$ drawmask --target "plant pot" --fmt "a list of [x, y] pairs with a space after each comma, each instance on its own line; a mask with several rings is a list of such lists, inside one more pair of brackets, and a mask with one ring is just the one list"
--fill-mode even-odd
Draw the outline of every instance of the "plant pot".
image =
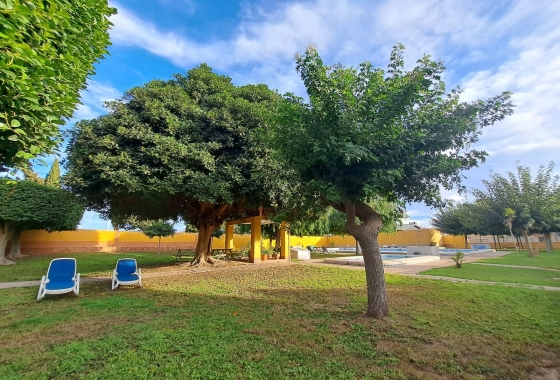
[[261, 261], [266, 261], [268, 258], [268, 256], [263, 254], [261, 254]]
[[279, 255], [277, 254], [272, 254], [272, 259], [279, 259]]

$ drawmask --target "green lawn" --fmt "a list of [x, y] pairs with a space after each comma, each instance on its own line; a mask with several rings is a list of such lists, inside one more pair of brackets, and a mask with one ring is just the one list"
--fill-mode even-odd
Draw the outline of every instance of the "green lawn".
[[528, 257], [528, 250], [522, 250], [517, 253], [513, 253], [497, 258], [480, 260], [479, 262], [487, 263], [512, 265], [529, 266], [547, 268], [556, 269], [560, 269], [560, 250], [548, 252], [541, 251], [538, 257]]
[[159, 254], [147, 252], [139, 253], [73, 253], [46, 255], [35, 255], [15, 260], [18, 264], [9, 266], [0, 266], [0, 282], [35, 280], [40, 280], [47, 272], [50, 261], [55, 258], [64, 257], [76, 258], [77, 262], [77, 271], [83, 276], [89, 276], [110, 275], [115, 267], [116, 263], [119, 258], [135, 258], [140, 268], [172, 265], [175, 263], [174, 252], [164, 252]]
[[108, 282], [83, 284], [78, 298], [72, 295], [48, 296], [41, 302], [35, 302], [37, 287], [0, 290], [0, 379], [135, 379], [158, 378], [210, 379], [454, 379], [505, 379], [522, 378], [542, 365], [560, 367], [560, 293], [539, 290], [430, 281], [395, 275], [387, 275], [391, 316], [386, 322], [364, 318], [366, 299], [364, 271], [296, 264], [282, 266], [240, 265], [203, 272], [144, 279], [144, 288], [120, 288], [113, 292]]
[[537, 269], [502, 267], [489, 266], [473, 264], [463, 264], [462, 268], [456, 268], [455, 266], [442, 268], [436, 268], [421, 272], [421, 274], [469, 279], [476, 280], [526, 284], [560, 287], [560, 272]]

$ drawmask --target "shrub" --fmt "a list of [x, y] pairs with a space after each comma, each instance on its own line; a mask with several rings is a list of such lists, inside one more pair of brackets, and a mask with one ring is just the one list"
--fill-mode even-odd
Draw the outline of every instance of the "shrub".
[[462, 263], [464, 259], [464, 255], [465, 256], [463, 252], [459, 251], [454, 255], [450, 258], [455, 262], [457, 268], [461, 268], [462, 267]]

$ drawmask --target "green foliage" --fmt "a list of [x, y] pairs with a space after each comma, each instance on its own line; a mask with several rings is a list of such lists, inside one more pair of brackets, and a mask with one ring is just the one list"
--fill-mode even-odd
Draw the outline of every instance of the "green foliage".
[[21, 169], [22, 173], [23, 172], [25, 181], [28, 181], [40, 184], [44, 184], [45, 180], [38, 175], [34, 170], [27, 166], [26, 166]]
[[61, 183], [60, 168], [58, 159], [55, 159], [51, 167], [49, 172], [45, 178], [44, 183], [48, 186], [52, 187], [59, 188], [61, 187]]
[[[300, 220], [296, 220], [290, 224], [290, 231], [293, 235], [302, 236], [321, 236], [329, 234], [339, 235], [343, 236], [348, 234], [346, 227], [346, 215], [343, 213], [331, 207], [323, 208], [324, 209]], [[378, 212], [381, 216], [383, 220], [383, 226], [380, 232], [393, 233], [397, 231], [397, 225], [401, 225], [401, 221], [405, 216], [405, 212], [403, 207], [396, 202], [389, 202], [380, 197], [375, 197], [368, 202], [368, 205]], [[356, 219], [357, 224], [361, 223], [357, 217]]]
[[517, 165], [517, 173], [507, 173], [507, 178], [497, 173], [492, 175], [490, 180], [483, 181], [485, 190], [474, 190], [477, 201], [481, 202], [492, 214], [496, 216], [495, 220], [500, 221], [502, 225], [510, 225], [512, 230], [519, 235], [524, 231], [529, 232], [539, 232], [543, 233], [560, 231], [560, 194], [559, 177], [553, 174], [554, 164], [552, 161], [547, 167], [541, 166], [538, 170], [536, 176], [532, 179], [530, 168]]
[[451, 256], [451, 258], [455, 263], [457, 268], [461, 268], [464, 258], [464, 252], [458, 251], [455, 255]]
[[297, 172], [305, 182], [329, 202], [364, 202], [377, 196], [390, 201], [422, 201], [429, 205], [437, 205], [440, 201], [439, 184], [448, 189], [461, 184], [461, 171], [474, 167], [486, 157], [485, 152], [472, 149], [472, 144], [477, 141], [483, 127], [493, 124], [513, 112], [509, 93], [505, 92], [485, 101], [480, 100], [470, 103], [460, 102], [460, 90], [445, 91], [445, 84], [441, 78], [444, 71], [443, 63], [431, 60], [425, 55], [411, 71], [404, 71], [403, 45], [394, 48], [387, 71], [373, 67], [370, 62], [361, 63], [358, 69], [334, 65], [325, 65], [314, 47], [309, 47], [304, 55], [296, 57], [296, 65], [307, 90], [309, 101], [288, 93], [279, 107], [275, 132], [273, 140], [282, 155]]
[[108, 103], [109, 114], [93, 120], [78, 122], [72, 131], [68, 149], [67, 172], [64, 181], [73, 191], [87, 199], [88, 207], [112, 219], [134, 215], [141, 219], [181, 219], [198, 229], [202, 225], [211, 225], [213, 229], [219, 227], [225, 218], [257, 211], [259, 206], [271, 204], [271, 194], [279, 193], [279, 182], [269, 169], [275, 165], [269, 149], [256, 137], [265, 126], [279, 97], [264, 85], [233, 86], [230, 78], [213, 73], [210, 67], [202, 65], [168, 81], [156, 80], [126, 92], [123, 99]]
[[141, 227], [141, 231], [147, 236], [151, 239], [151, 238], [156, 237], [166, 237], [173, 236], [176, 232], [174, 228], [172, 223], [165, 221], [152, 221], [146, 223]]
[[17, 230], [44, 229], [48, 231], [54, 231], [75, 230], [84, 213], [84, 205], [77, 197], [64, 190], [43, 185], [28, 181], [16, 181], [5, 179], [0, 179], [0, 222], [9, 224]]
[[86, 78], [94, 73], [94, 65], [107, 52], [106, 48], [109, 43], [108, 29], [111, 24], [107, 18], [116, 11], [108, 6], [107, 0], [51, 0], [47, 1], [7, 0], [0, 3], [0, 166], [15, 166], [41, 154], [50, 153], [62, 140], [58, 130], [66, 118], [71, 117], [79, 98], [79, 91], [85, 88]]
[[225, 234], [225, 230], [220, 228], [215, 230], [212, 233], [212, 237], [219, 238]]
[[503, 218], [497, 214], [480, 199], [472, 203], [467, 202], [459, 203], [450, 203], [443, 208], [438, 210], [435, 216], [431, 220], [431, 225], [443, 233], [454, 235], [467, 235], [471, 234], [484, 235], [490, 234], [495, 235], [503, 234], [507, 232], [503, 223]]

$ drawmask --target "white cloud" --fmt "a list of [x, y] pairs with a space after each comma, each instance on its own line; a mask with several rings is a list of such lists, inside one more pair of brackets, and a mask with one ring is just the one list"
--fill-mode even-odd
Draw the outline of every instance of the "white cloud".
[[318, 0], [302, 2], [294, 1], [275, 6], [245, 6], [238, 26], [230, 38], [206, 43], [197, 42], [187, 36], [171, 31], [166, 31], [154, 24], [141, 19], [127, 9], [116, 4], [119, 13], [112, 18], [114, 26], [111, 32], [112, 43], [139, 47], [164, 58], [182, 67], [188, 67], [204, 61], [217, 68], [223, 69], [238, 65], [268, 65], [272, 63], [291, 63], [296, 52], [302, 52], [309, 43], [317, 44], [322, 53], [344, 63], [355, 64], [368, 59], [385, 63], [391, 48], [396, 42], [404, 42], [413, 57], [418, 57], [425, 53], [434, 54], [449, 51], [452, 44], [458, 48], [475, 46], [485, 42], [484, 36], [489, 26], [489, 20], [483, 16], [492, 8], [483, 2], [473, 5], [460, 0], [412, 2], [406, 0], [379, 2], [342, 0], [338, 1]]
[[[409, 67], [424, 53], [431, 54], [434, 59], [444, 59], [448, 68], [444, 78], [449, 82], [462, 84], [465, 99], [487, 98], [507, 90], [514, 92], [513, 101], [517, 106], [513, 115], [485, 130], [477, 147], [490, 153], [487, 163], [466, 173], [468, 187], [481, 187], [480, 179], [487, 178], [490, 170], [502, 173], [515, 169], [515, 160], [534, 168], [551, 160], [559, 161], [560, 127], [560, 110], [557, 106], [560, 90], [560, 2], [554, 1], [515, 0], [496, 2], [487, 1], [441, 0], [412, 1], [408, 0], [377, 1], [361, 0], [313, 0], [309, 1], [262, 2], [258, 5], [244, 3], [238, 25], [229, 36], [224, 38], [212, 37], [206, 42], [201, 42], [181, 33], [143, 20], [127, 9], [118, 5], [119, 13], [112, 18], [114, 25], [110, 35], [114, 44], [138, 47], [168, 60], [181, 68], [188, 68], [203, 62], [228, 73], [237, 84], [263, 82], [283, 92], [290, 91], [303, 95], [304, 89], [294, 69], [294, 53], [303, 51], [308, 43], [315, 43], [326, 62], [354, 65], [366, 60], [382, 66], [386, 65], [391, 47], [401, 41], [407, 48], [406, 62]], [[418, 211], [417, 220], [425, 223], [432, 211], [413, 204], [408, 212]], [[100, 110], [86, 101], [82, 114], [94, 114]], [[452, 192], [444, 192], [443, 197], [459, 200], [463, 197]]]
[[86, 119], [92, 119], [106, 112], [103, 107], [104, 102], [116, 99], [121, 97], [121, 92], [114, 88], [109, 84], [103, 84], [93, 80], [88, 80], [87, 89], [81, 92], [81, 100], [82, 104], [79, 105], [72, 118], [79, 120]]

